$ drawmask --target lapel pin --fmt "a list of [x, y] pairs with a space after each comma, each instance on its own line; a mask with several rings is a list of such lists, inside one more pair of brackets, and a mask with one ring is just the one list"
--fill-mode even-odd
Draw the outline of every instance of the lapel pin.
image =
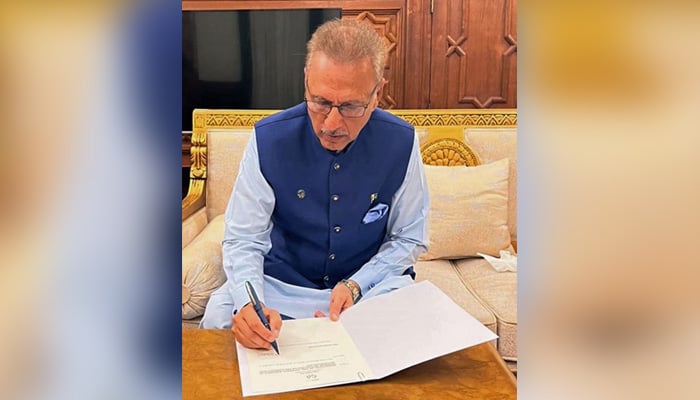
[[305, 191], [303, 189], [299, 189], [297, 192], [297, 196], [299, 199], [303, 199], [305, 196]]
[[370, 196], [370, 205], [377, 199], [378, 195], [378, 193], [372, 193]]

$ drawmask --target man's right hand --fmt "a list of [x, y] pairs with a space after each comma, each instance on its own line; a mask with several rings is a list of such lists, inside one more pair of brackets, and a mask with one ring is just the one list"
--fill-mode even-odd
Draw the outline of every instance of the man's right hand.
[[237, 312], [232, 319], [232, 329], [237, 341], [246, 347], [260, 349], [272, 349], [271, 342], [277, 339], [281, 328], [282, 322], [279, 312], [273, 309], [267, 308], [262, 304], [263, 312], [268, 320], [271, 330], [266, 329], [256, 313], [252, 303], [248, 303]]

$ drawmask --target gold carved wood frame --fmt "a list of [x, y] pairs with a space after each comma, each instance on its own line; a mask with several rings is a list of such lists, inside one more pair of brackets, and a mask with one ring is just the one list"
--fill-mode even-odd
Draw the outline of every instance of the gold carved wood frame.
[[[421, 147], [423, 160], [426, 164], [443, 165], [480, 165], [479, 157], [463, 141], [464, 129], [471, 127], [517, 127], [517, 109], [429, 109], [427, 110], [387, 110], [395, 115], [405, 120], [418, 129], [427, 130], [428, 134], [426, 141]], [[193, 113], [193, 128], [190, 151], [191, 164], [189, 188], [187, 195], [182, 202], [182, 220], [186, 218], [206, 204], [205, 191], [207, 172], [207, 130], [212, 129], [241, 128], [252, 128], [255, 122], [280, 110], [218, 110], [196, 109]]]

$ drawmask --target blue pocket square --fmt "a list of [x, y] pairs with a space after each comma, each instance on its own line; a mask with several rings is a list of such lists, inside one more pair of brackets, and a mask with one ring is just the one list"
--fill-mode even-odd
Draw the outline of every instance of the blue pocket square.
[[362, 220], [362, 224], [368, 224], [376, 221], [382, 218], [386, 213], [389, 207], [388, 204], [380, 203], [370, 209], [365, 215]]

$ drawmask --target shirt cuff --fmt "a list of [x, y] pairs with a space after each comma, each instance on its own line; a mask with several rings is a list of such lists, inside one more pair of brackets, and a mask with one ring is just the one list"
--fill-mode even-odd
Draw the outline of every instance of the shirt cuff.
[[356, 282], [360, 287], [361, 294], [364, 295], [370, 288], [374, 287], [377, 283], [378, 278], [376, 273], [371, 269], [372, 265], [367, 264], [360, 268], [355, 274], [348, 278]]

